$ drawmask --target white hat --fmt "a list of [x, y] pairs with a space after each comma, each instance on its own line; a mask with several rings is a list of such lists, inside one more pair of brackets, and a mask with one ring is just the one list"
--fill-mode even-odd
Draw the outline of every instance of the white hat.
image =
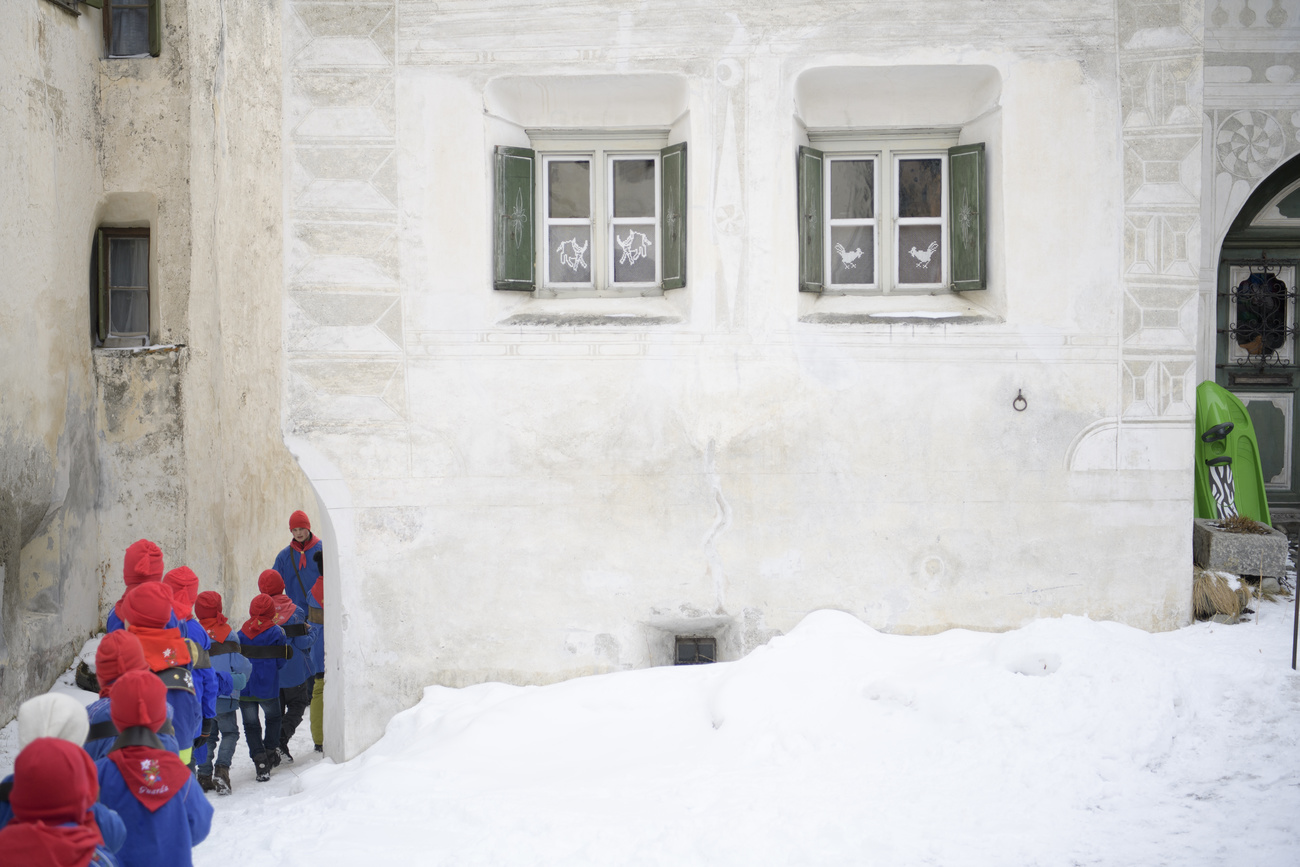
[[72, 697], [62, 693], [47, 693], [28, 700], [20, 706], [18, 714], [18, 735], [20, 751], [37, 738], [46, 737], [59, 738], [82, 747], [89, 731], [89, 720], [85, 707]]

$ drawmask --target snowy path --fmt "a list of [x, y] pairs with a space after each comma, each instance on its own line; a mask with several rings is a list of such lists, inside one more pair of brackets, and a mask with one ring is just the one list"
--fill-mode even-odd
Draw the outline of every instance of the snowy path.
[[[315, 759], [304, 724], [294, 742], [303, 761], [278, 769], [270, 783], [256, 784], [243, 748], [232, 772], [236, 794], [218, 799], [213, 834], [194, 853], [198, 867], [386, 864], [491, 865], [1102, 865], [1294, 866], [1300, 862], [1300, 677], [1289, 670], [1291, 606], [1265, 603], [1259, 624], [1202, 624], [1158, 635], [1081, 618], [1043, 620], [1005, 635], [954, 631], [926, 638], [876, 634], [848, 615], [822, 611], [740, 662], [697, 667], [652, 669], [585, 678], [546, 687], [429, 688], [421, 705], [394, 718], [381, 742], [344, 766]], [[0, 765], [12, 765], [11, 725], [0, 739]]]

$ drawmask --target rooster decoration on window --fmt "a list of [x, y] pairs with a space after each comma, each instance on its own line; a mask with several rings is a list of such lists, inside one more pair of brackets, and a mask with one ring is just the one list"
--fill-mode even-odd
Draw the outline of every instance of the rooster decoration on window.
[[939, 245], [937, 241], [933, 241], [925, 251], [920, 251], [914, 246], [908, 251], [911, 256], [916, 259], [920, 268], [928, 268], [932, 257]]
[[840, 257], [843, 265], [847, 268], [851, 269], [856, 268], [855, 261], [864, 254], [861, 248], [850, 251], [846, 250], [842, 244], [836, 243], [834, 249]]

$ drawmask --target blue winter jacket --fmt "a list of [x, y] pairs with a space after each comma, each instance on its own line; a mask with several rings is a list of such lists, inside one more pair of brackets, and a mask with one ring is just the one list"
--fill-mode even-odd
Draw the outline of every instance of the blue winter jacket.
[[[262, 701], [279, 698], [279, 672], [284, 666], [287, 660], [282, 657], [272, 659], [249, 659], [252, 670], [248, 682], [240, 694], [241, 700], [253, 700]], [[289, 642], [279, 626], [273, 625], [254, 638], [250, 638], [241, 630], [237, 633], [239, 642], [243, 644], [257, 646], [284, 646]]]
[[122, 867], [192, 867], [192, 848], [206, 838], [210, 830], [213, 808], [192, 776], [187, 780], [183, 789], [155, 812], [151, 812], [131, 794], [124, 779], [110, 758], [103, 758], [96, 763], [99, 774], [102, 801], [118, 812], [126, 828], [126, 842], [117, 854]]
[[[293, 657], [286, 661], [279, 673], [279, 685], [281, 689], [297, 687], [314, 675], [315, 671], [312, 654], [317, 638], [316, 629], [309, 629], [307, 634], [287, 639], [294, 648]], [[299, 605], [295, 612], [283, 626], [305, 623], [306, 611]]]
[[[194, 668], [195, 690], [200, 702], [204, 719], [216, 718], [216, 699], [219, 693], [217, 679], [211, 668]], [[210, 636], [197, 619], [191, 618], [181, 622], [180, 627], [182, 634], [194, 642], [205, 651], [210, 650], [211, 644]]]
[[[119, 850], [125, 841], [126, 831], [123, 821], [114, 810], [98, 801], [92, 805], [92, 811], [107, 850], [111, 853]], [[0, 801], [0, 831], [13, 819], [13, 814], [9, 801]], [[0, 785], [13, 782], [13, 775], [11, 774], [0, 780]]]
[[[277, 555], [273, 567], [284, 579], [286, 595], [300, 608], [315, 609], [319, 620], [321, 607], [311, 595], [311, 591], [321, 574], [313, 556], [318, 552], [324, 552], [321, 540], [313, 535], [311, 543], [305, 552], [305, 566], [299, 568], [300, 554], [288, 545]], [[312, 630], [315, 636], [312, 652], [312, 674], [324, 673], [324, 651], [323, 628], [320, 624], [312, 623]], [[310, 612], [307, 618], [311, 623]]]
[[[218, 698], [238, 700], [240, 693], [247, 683], [252, 671], [252, 663], [238, 652], [211, 656], [212, 669], [219, 682]], [[231, 631], [229, 639], [239, 641], [239, 634]]]
[[[110, 699], [106, 697], [97, 700], [87, 707], [87, 712], [91, 726], [104, 722], [111, 721], [110, 712]], [[116, 739], [116, 735], [85, 742], [84, 748], [93, 760], [97, 761], [102, 758], [106, 757]], [[174, 735], [159, 733], [159, 737], [167, 749], [174, 753], [179, 753], [179, 746]], [[168, 704], [167, 711], [167, 718], [174, 723], [174, 715], [173, 708]]]

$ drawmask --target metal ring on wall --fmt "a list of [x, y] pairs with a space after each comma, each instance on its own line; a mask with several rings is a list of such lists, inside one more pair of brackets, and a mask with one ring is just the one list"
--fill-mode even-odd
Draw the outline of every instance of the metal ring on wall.
[[1012, 404], [1014, 409], [1018, 412], [1023, 412], [1027, 407], [1027, 400], [1023, 395], [1022, 390], [1018, 389], [1018, 393]]

